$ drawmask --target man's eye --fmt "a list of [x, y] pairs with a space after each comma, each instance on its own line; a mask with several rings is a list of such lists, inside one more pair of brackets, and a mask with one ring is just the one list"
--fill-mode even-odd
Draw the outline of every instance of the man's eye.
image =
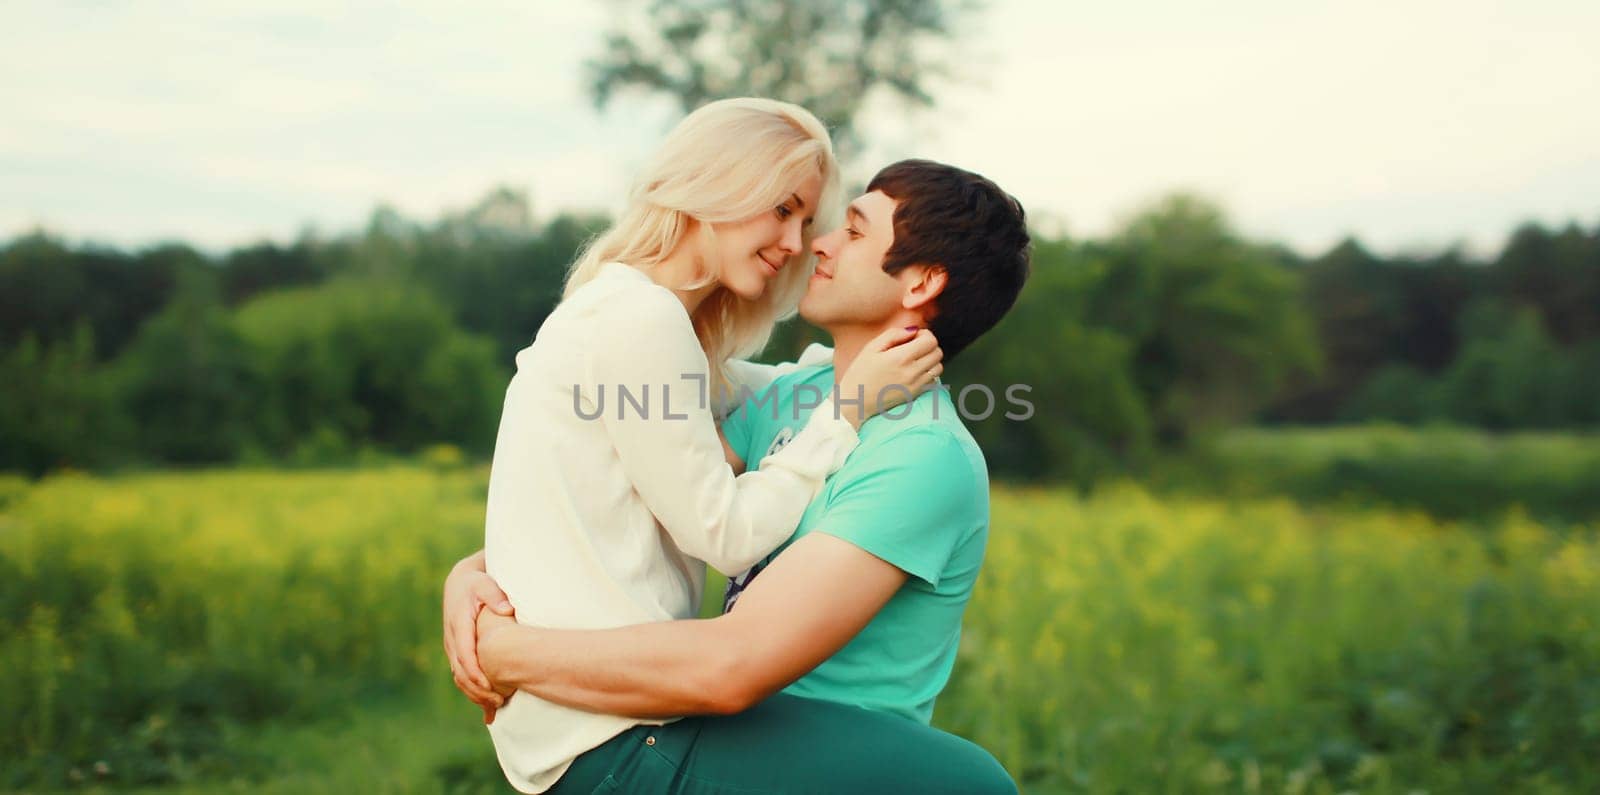
[[861, 233], [852, 227], [846, 227], [847, 232], [849, 236], [853, 239], [861, 237]]

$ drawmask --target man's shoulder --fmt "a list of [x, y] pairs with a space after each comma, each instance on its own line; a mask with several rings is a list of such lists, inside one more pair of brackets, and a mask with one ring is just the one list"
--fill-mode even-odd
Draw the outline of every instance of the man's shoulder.
[[872, 444], [858, 447], [840, 470], [829, 479], [820, 511], [807, 513], [808, 526], [835, 535], [896, 566], [932, 588], [970, 568], [972, 550], [980, 550], [989, 522], [988, 478], [979, 452], [961, 426], [939, 422], [910, 424], [878, 433]]
[[917, 492], [926, 494], [928, 489], [948, 489], [967, 495], [988, 492], [987, 467], [981, 449], [957, 417], [912, 416], [898, 422], [890, 417], [882, 418], [870, 438], [864, 440], [835, 478], [848, 479], [888, 476], [917, 484]]
[[943, 460], [958, 457], [970, 459], [982, 466], [983, 458], [981, 450], [962, 420], [958, 408], [942, 389], [922, 395], [911, 404], [890, 409], [871, 419], [863, 429], [862, 448], [904, 452], [914, 449], [924, 452], [938, 452]]

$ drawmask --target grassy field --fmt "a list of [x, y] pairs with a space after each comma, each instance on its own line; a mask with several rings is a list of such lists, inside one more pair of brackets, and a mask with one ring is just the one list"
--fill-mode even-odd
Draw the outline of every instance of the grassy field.
[[[990, 747], [1028, 792], [1595, 792], [1600, 782], [1600, 521], [1537, 521], [1518, 509], [1461, 523], [1409, 509], [1305, 505], [1273, 497], [1163, 496], [1123, 483], [1083, 497], [1052, 490], [997, 489], [989, 559], [972, 606], [954, 679], [939, 704], [935, 723]], [[482, 469], [419, 466], [343, 472], [236, 471], [0, 482], [0, 714], [0, 790], [135, 788], [153, 792], [505, 792], [475, 709], [454, 695], [439, 645], [438, 590], [448, 563], [479, 544], [486, 473]]]
[[1470, 429], [1443, 427], [1419, 429], [1374, 424], [1370, 427], [1235, 429], [1201, 443], [1194, 452], [1169, 461], [1154, 477], [1175, 492], [1245, 496], [1289, 496], [1304, 502], [1375, 505], [1423, 510], [1437, 516], [1470, 520], [1493, 516], [1517, 506], [1538, 517], [1559, 521], [1600, 517], [1600, 434], [1533, 432], [1490, 434]]

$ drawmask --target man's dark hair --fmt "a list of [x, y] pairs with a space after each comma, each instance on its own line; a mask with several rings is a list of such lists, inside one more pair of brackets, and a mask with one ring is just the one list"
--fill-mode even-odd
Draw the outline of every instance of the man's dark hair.
[[886, 255], [882, 270], [892, 275], [915, 263], [942, 267], [948, 276], [945, 288], [935, 300], [936, 313], [929, 323], [948, 361], [995, 325], [1014, 303], [1029, 274], [1030, 241], [1021, 204], [987, 178], [959, 168], [930, 161], [912, 159], [891, 164], [879, 172], [867, 187], [867, 192], [880, 191], [897, 202], [893, 217], [894, 240]]

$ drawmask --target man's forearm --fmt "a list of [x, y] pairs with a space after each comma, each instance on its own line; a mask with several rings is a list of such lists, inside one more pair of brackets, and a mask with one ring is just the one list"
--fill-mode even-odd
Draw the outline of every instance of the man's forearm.
[[807, 535], [784, 551], [740, 597], [738, 609], [713, 619], [671, 621], [598, 630], [554, 630], [521, 626], [508, 617], [480, 612], [478, 652], [489, 679], [554, 702], [591, 711], [645, 718], [740, 712], [795, 681], [847, 645], [907, 581], [908, 573], [843, 539], [819, 532]]
[[647, 718], [736, 712], [751, 703], [754, 696], [746, 691], [739, 672], [738, 644], [730, 642], [726, 616], [716, 619], [673, 621], [603, 630], [555, 630], [516, 625], [502, 627], [480, 641], [479, 652], [485, 673], [498, 684], [513, 686], [547, 700], [588, 711]]

